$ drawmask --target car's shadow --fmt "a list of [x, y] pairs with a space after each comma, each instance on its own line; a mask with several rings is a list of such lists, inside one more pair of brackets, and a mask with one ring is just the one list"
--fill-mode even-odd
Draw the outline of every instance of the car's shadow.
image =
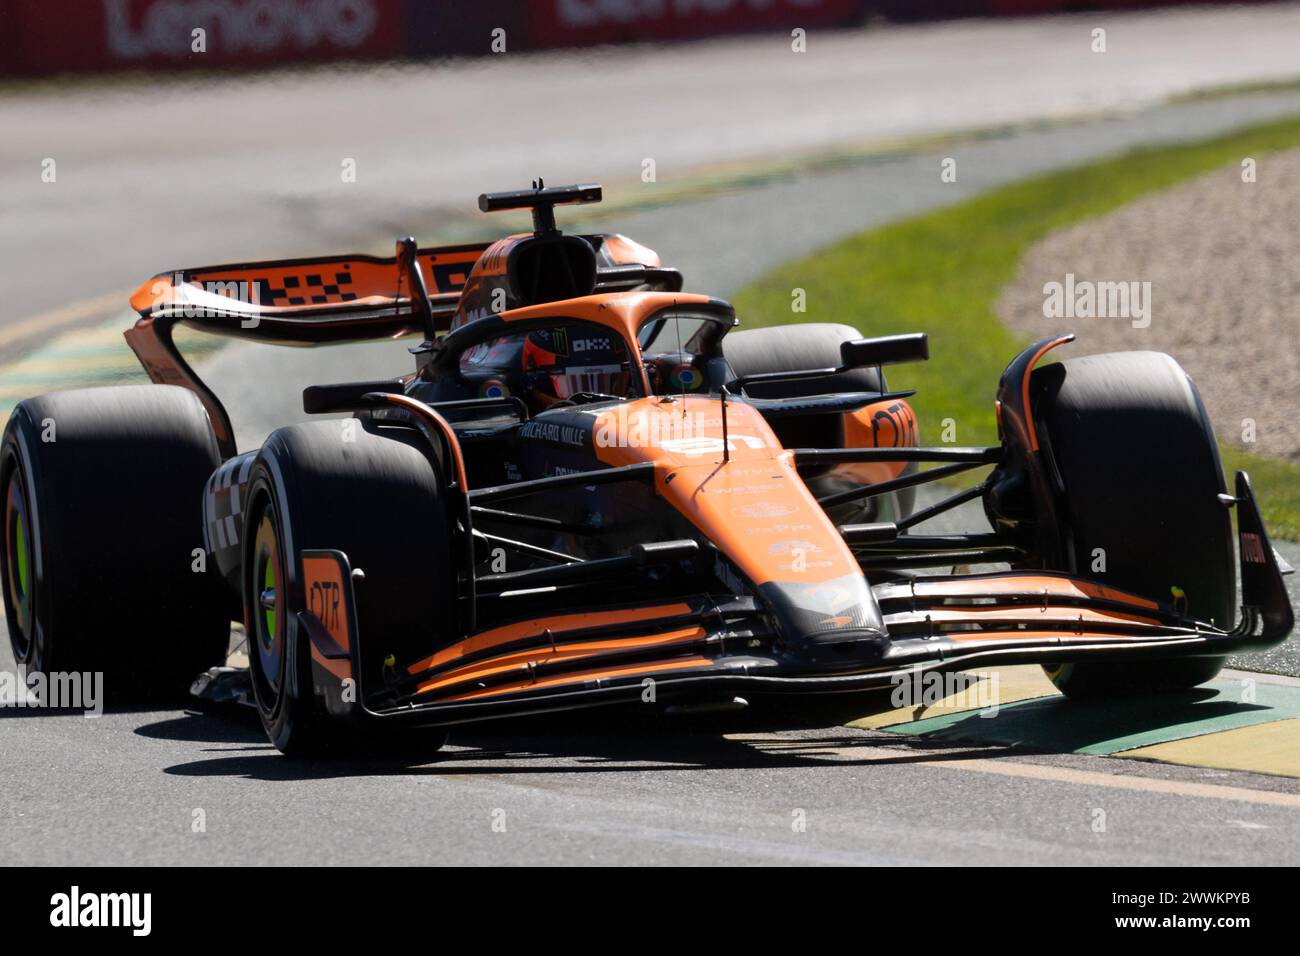
[[191, 708], [180, 714], [172, 715], [158, 721], [137, 727], [134, 732], [143, 737], [193, 743], [207, 743], [223, 745], [270, 746], [254, 712], [249, 709], [233, 706], [228, 708]]
[[[195, 712], [141, 727], [136, 732], [144, 736], [219, 745], [219, 755], [166, 767], [165, 773], [182, 776], [210, 776], [289, 781], [393, 774], [443, 776], [492, 776], [522, 774], [569, 774], [840, 766], [870, 762], [910, 763], [971, 756], [969, 748], [883, 737], [840, 726], [778, 735], [760, 728], [697, 722], [687, 725], [678, 720], [619, 714], [562, 715], [453, 731], [448, 746], [436, 753], [337, 756], [319, 759], [298, 759], [281, 756], [267, 742], [256, 720], [237, 713]], [[998, 754], [1009, 748], [981, 748], [981, 753]]]
[[[916, 763], [971, 756], [970, 748], [954, 751], [952, 744], [915, 743], [906, 751], [897, 751], [899, 742], [843, 731], [804, 737], [769, 748], [768, 742], [721, 736], [686, 738], [670, 733], [644, 737], [603, 734], [553, 735], [465, 740], [456, 737], [448, 749], [429, 756], [355, 756], [309, 760], [283, 757], [267, 745], [258, 752], [211, 758], [166, 767], [165, 773], [183, 776], [232, 776], [250, 779], [294, 781], [379, 775], [486, 776], [553, 774], [626, 773], [732, 769], [763, 769], [859, 765], [863, 762]], [[980, 748], [981, 755], [1000, 754], [1010, 748]], [[871, 749], [892, 750], [886, 758], [866, 755]], [[862, 756], [844, 754], [845, 748], [862, 749]]]
[[196, 710], [137, 728], [142, 736], [214, 745], [219, 755], [167, 767], [165, 773], [184, 776], [232, 776], [266, 780], [298, 780], [386, 774], [468, 775], [561, 774], [832, 766], [868, 763], [919, 763], [961, 758], [1031, 752], [1050, 753], [1085, 752], [1109, 740], [1265, 710], [1261, 705], [1232, 700], [1209, 687], [1177, 695], [1093, 704], [1068, 702], [1058, 697], [1027, 701], [1007, 708], [993, 721], [966, 714], [932, 737], [909, 736], [904, 726], [889, 734], [861, 731], [832, 722], [786, 733], [771, 733], [774, 728], [744, 717], [679, 719], [620, 712], [577, 712], [455, 729], [448, 747], [434, 754], [350, 755], [308, 760], [283, 757], [270, 748], [252, 711], [242, 708]]

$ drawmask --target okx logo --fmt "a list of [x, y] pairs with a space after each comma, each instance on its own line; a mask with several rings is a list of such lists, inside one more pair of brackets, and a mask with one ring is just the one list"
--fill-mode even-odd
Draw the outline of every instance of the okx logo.
[[82, 893], [75, 884], [68, 893], [56, 893], [51, 898], [50, 924], [55, 927], [130, 927], [134, 936], [149, 936], [151, 929], [151, 893]]

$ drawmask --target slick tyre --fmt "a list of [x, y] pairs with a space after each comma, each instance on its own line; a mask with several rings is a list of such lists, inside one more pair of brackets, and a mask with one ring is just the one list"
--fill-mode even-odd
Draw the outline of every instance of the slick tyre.
[[[723, 338], [724, 355], [736, 376], [837, 367], [841, 364], [840, 345], [845, 342], [862, 339], [861, 333], [850, 325], [832, 323], [803, 323], [732, 332]], [[759, 383], [746, 387], [746, 392], [754, 397], [775, 399], [854, 391], [884, 391], [887, 387], [883, 373], [879, 368], [857, 368], [828, 377], [799, 381]], [[778, 435], [785, 443], [843, 444], [843, 427], [838, 422], [822, 436], [818, 431], [817, 416], [803, 416], [795, 420], [792, 431], [778, 430]], [[916, 488], [906, 488], [896, 493], [897, 502], [895, 518], [911, 514], [915, 504]], [[854, 508], [846, 508], [832, 514], [840, 522], [876, 520], [876, 515], [866, 518]], [[918, 467], [912, 463], [904, 471], [911, 472]]]
[[[737, 376], [836, 367], [841, 363], [840, 347], [843, 342], [862, 339], [861, 333], [850, 325], [827, 323], [806, 323], [793, 325], [773, 326], [733, 332], [723, 338], [724, 357]], [[850, 391], [878, 391], [884, 389], [882, 376], [877, 368], [860, 368], [847, 371], [834, 376], [812, 380], [755, 384], [745, 390], [755, 398], [782, 398]]]
[[114, 701], [183, 696], [198, 673], [225, 660], [234, 603], [225, 593], [216, 572], [207, 570], [202, 529], [202, 495], [207, 479], [221, 461], [207, 414], [194, 393], [174, 386], [148, 385], [55, 392], [18, 403], [6, 426], [0, 452], [0, 498], [3, 502], [5, 538], [0, 567], [5, 583], [5, 609], [12, 651], [27, 673], [103, 672], [105, 695]]
[[296, 616], [307, 607], [300, 556], [303, 549], [342, 550], [358, 577], [354, 581], [362, 689], [382, 682], [383, 662], [391, 653], [401, 667], [425, 655], [455, 635], [455, 592], [448, 518], [442, 476], [422, 450], [420, 435], [407, 429], [362, 427], [360, 422], [320, 421], [279, 429], [268, 438], [251, 470], [244, 539], [243, 590], [251, 675], [258, 712], [270, 740], [283, 753], [296, 756], [372, 752], [389, 754], [411, 748], [429, 752], [439, 749], [446, 736], [439, 730], [389, 732], [378, 740], [361, 725], [327, 717], [313, 690], [309, 639]]
[[[1217, 496], [1226, 490], [1212, 427], [1195, 385], [1172, 357], [1156, 352], [1126, 352], [1080, 357], [1034, 370], [1032, 386], [1038, 430], [1063, 487], [1065, 552], [1059, 567], [1160, 601], [1183, 603], [1191, 617], [1231, 629], [1235, 618], [1235, 568], [1231, 514]], [[1212, 679], [1224, 665], [1221, 656], [1117, 663], [1075, 662], [1045, 668], [1058, 689], [1074, 699], [1182, 691]]]

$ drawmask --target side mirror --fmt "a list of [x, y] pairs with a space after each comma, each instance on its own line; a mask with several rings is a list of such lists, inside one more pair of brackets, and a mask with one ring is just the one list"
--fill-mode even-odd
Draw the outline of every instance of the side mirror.
[[843, 342], [840, 347], [841, 364], [848, 368], [856, 368], [897, 364], [929, 360], [928, 335], [924, 333], [904, 334]]

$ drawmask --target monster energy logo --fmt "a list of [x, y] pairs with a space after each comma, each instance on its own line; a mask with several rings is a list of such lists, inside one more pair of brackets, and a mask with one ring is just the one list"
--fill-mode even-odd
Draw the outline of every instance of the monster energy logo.
[[547, 330], [548, 337], [550, 341], [551, 351], [560, 354], [568, 354], [569, 348], [568, 329], [561, 327]]

